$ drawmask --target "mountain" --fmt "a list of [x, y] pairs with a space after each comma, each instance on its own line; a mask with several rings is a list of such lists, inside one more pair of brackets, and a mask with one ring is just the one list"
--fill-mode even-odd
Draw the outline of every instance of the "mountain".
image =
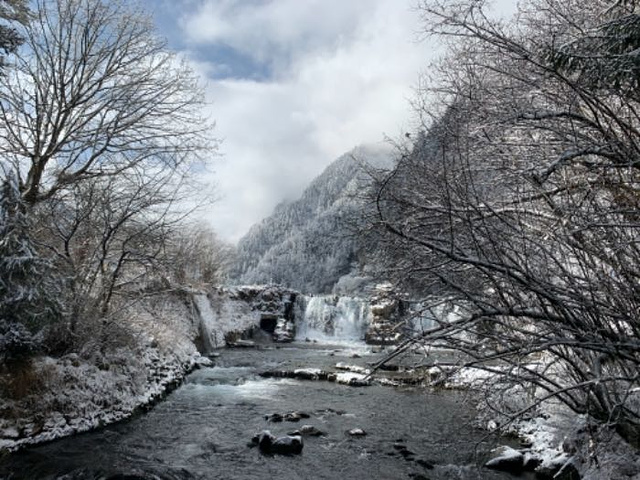
[[252, 227], [239, 242], [236, 263], [232, 277], [237, 283], [248, 284], [277, 283], [307, 293], [330, 293], [341, 278], [355, 274], [358, 266], [358, 241], [354, 231], [363, 203], [362, 195], [368, 184], [367, 169], [387, 167], [392, 163], [392, 148], [385, 146], [360, 146], [338, 158], [313, 180], [297, 201], [279, 204], [271, 215]]

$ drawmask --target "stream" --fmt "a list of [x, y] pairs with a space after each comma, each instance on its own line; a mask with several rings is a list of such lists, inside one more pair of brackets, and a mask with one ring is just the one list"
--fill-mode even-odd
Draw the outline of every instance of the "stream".
[[[431, 479], [510, 479], [510, 475], [490, 471], [480, 467], [497, 441], [471, 426], [475, 411], [463, 392], [430, 390], [421, 388], [374, 386], [357, 388], [324, 381], [264, 378], [258, 375], [261, 371], [307, 367], [332, 369], [338, 361], [364, 366], [380, 357], [364, 347], [329, 347], [300, 342], [279, 348], [223, 350], [213, 367], [197, 370], [187, 377], [185, 383], [147, 413], [100, 430], [28, 448], [0, 459], [0, 479], [247, 479], [261, 478], [294, 479]], [[268, 457], [249, 445], [252, 435], [266, 429], [279, 436], [292, 432], [304, 424], [312, 425], [326, 434], [319, 437], [305, 437], [302, 455]], [[298, 422], [268, 423], [265, 415], [292, 412], [305, 412], [311, 416]], [[360, 437], [349, 436], [346, 431], [361, 427], [368, 435]], [[408, 460], [401, 454], [399, 445], [416, 454]]]

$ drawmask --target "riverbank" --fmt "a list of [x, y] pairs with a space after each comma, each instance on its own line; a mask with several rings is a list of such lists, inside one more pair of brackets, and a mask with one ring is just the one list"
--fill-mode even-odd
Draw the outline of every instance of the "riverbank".
[[164, 397], [168, 391], [180, 384], [186, 375], [208, 359], [202, 357], [196, 346], [199, 336], [199, 320], [188, 297], [183, 294], [168, 294], [161, 297], [142, 299], [127, 310], [126, 322], [110, 326], [111, 335], [107, 340], [91, 337], [92, 325], [83, 325], [85, 338], [77, 352], [57, 357], [40, 355], [4, 371], [0, 376], [0, 450], [15, 450], [27, 445], [36, 444], [91, 430], [126, 419]]
[[[522, 447], [516, 450], [522, 454], [522, 464], [507, 470], [515, 472], [526, 470], [523, 465], [536, 470], [537, 478], [561, 480], [640, 480], [640, 452], [620, 437], [613, 427], [590, 420], [588, 416], [577, 414], [553, 398], [541, 402], [516, 420], [511, 420], [505, 412], [523, 412], [536, 400], [531, 397], [532, 392], [527, 392], [517, 386], [504, 390], [497, 375], [483, 370], [467, 368], [432, 367], [429, 371], [430, 384], [455, 389], [461, 389], [477, 393], [478, 403], [478, 425], [488, 430], [500, 430], [509, 437], [518, 438]], [[514, 450], [497, 448], [493, 457], [513, 458]], [[491, 392], [491, 385], [495, 385], [495, 392]], [[496, 412], [501, 409], [502, 415]]]

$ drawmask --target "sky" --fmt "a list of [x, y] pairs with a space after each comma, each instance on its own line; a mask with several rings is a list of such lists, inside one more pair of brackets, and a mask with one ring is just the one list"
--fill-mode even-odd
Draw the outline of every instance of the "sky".
[[[223, 240], [234, 243], [254, 224], [270, 214], [279, 202], [296, 199], [311, 180], [336, 158], [360, 144], [384, 144], [388, 138], [397, 139], [416, 128], [410, 105], [419, 76], [428, 66], [437, 51], [435, 44], [420, 40], [420, 19], [412, 0], [143, 0], [153, 14], [160, 34], [166, 37], [170, 48], [186, 57], [205, 85], [209, 114], [216, 124], [213, 134], [221, 143], [207, 177], [217, 201], [199, 213]], [[498, 0], [499, 8], [512, 9], [513, 0]]]

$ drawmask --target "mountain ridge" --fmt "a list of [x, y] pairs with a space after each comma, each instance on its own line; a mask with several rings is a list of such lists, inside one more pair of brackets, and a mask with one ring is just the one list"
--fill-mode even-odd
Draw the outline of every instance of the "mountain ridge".
[[276, 283], [308, 293], [329, 293], [341, 277], [357, 268], [358, 244], [349, 223], [357, 221], [362, 205], [362, 199], [358, 197], [368, 183], [367, 169], [388, 166], [393, 158], [392, 150], [389, 146], [361, 145], [344, 154], [327, 166], [323, 172], [313, 179], [297, 200], [282, 202], [275, 207], [273, 213], [251, 227], [247, 234], [238, 241], [237, 260], [231, 277], [238, 283]]

